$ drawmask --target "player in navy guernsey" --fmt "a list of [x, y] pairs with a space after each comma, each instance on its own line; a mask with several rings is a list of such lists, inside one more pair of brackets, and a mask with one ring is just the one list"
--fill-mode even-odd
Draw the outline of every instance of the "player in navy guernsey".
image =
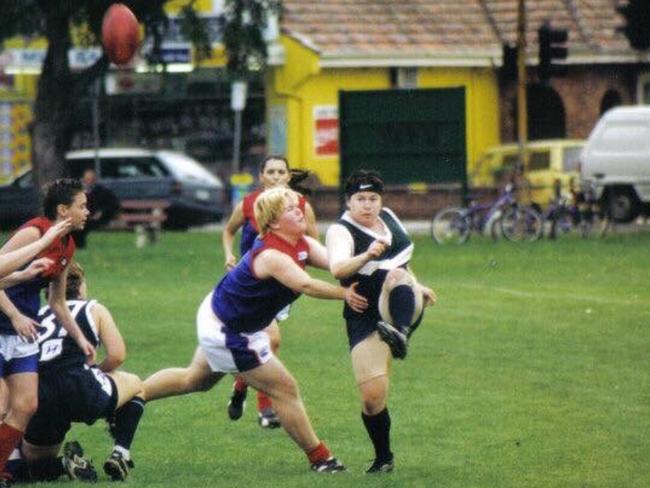
[[393, 454], [390, 448], [390, 418], [386, 404], [388, 391], [391, 356], [402, 359], [406, 356], [408, 338], [421, 320], [424, 306], [435, 304], [436, 296], [432, 290], [419, 284], [407, 268], [414, 248], [404, 227], [392, 211], [382, 207], [383, 180], [377, 172], [360, 170], [349, 177], [345, 185], [346, 201], [348, 209], [338, 221], [327, 230], [327, 245], [331, 272], [344, 286], [351, 282], [358, 282], [357, 291], [368, 300], [368, 308], [361, 312], [345, 306], [343, 314], [346, 322], [353, 369], [362, 403], [362, 419], [375, 450], [375, 459], [366, 473], [390, 472], [394, 466]]
[[[89, 362], [93, 362], [95, 353], [93, 346], [86, 339], [71, 315], [65, 303], [65, 291], [68, 265], [75, 251], [75, 244], [70, 235], [66, 233], [53, 240], [49, 246], [38, 254], [39, 258], [48, 258], [53, 262], [44, 272], [30, 280], [0, 291], [0, 377], [5, 379], [8, 391], [10, 411], [0, 426], [0, 472], [3, 472], [8, 457], [21, 438], [29, 420], [37, 407], [38, 380], [37, 373], [38, 368], [36, 336], [36, 320], [40, 304], [39, 295], [42, 288], [49, 287], [49, 303], [58, 319], [68, 332], [77, 342]], [[67, 232], [83, 228], [87, 217], [86, 198], [80, 183], [76, 180], [60, 179], [47, 184], [44, 188], [43, 208], [44, 216], [30, 220], [19, 229], [0, 250], [0, 256], [31, 245], [46, 235], [50, 228], [68, 219]], [[7, 482], [3, 479], [0, 484]]]
[[270, 349], [268, 335], [263, 331], [277, 312], [304, 293], [317, 298], [344, 300], [354, 310], [362, 312], [368, 303], [355, 292], [356, 285], [344, 288], [311, 278], [304, 270], [306, 264], [327, 269], [327, 252], [317, 240], [305, 236], [306, 222], [296, 193], [288, 189], [277, 188], [264, 191], [255, 202], [255, 214], [261, 235], [252, 248], [231, 272], [226, 274], [216, 287], [203, 301], [197, 313], [197, 324], [199, 347], [189, 368], [185, 369], [187, 381], [173, 368], [160, 371], [144, 381], [148, 401], [209, 388], [227, 373], [240, 373], [248, 384], [270, 396], [283, 427], [290, 436], [306, 453], [314, 472], [335, 472], [345, 469], [314, 433], [294, 379], [286, 368]]
[[[258, 177], [262, 186], [244, 197], [235, 207], [232, 214], [224, 228], [222, 236], [222, 241], [225, 257], [225, 267], [228, 272], [236, 266], [237, 259], [233, 252], [234, 239], [237, 232], [241, 227], [240, 256], [244, 256], [252, 247], [258, 234], [258, 229], [254, 213], [255, 202], [260, 194], [266, 189], [277, 187], [286, 187], [292, 185], [291, 171], [288, 162], [285, 158], [277, 156], [268, 156], [261, 164]], [[242, 416], [247, 392], [247, 385], [241, 376], [237, 376], [234, 383], [231, 398], [228, 404], [228, 415], [233, 420], [237, 420]], [[267, 428], [273, 428], [281, 426], [279, 420], [272, 407], [271, 399], [262, 392], [257, 392], [258, 419], [260, 426]], [[281, 340], [280, 330], [277, 322], [288, 318], [288, 308], [279, 312], [277, 316], [271, 319], [266, 331], [270, 338], [271, 349], [276, 356], [279, 351]], [[313, 210], [311, 206], [306, 200], [304, 196], [299, 196], [299, 205], [304, 214], [307, 225], [306, 234], [318, 240], [318, 231]]]
[[39, 311], [39, 407], [29, 423], [20, 450], [20, 456], [13, 455], [8, 467], [15, 479], [22, 481], [51, 481], [66, 473], [72, 480], [97, 481], [97, 475], [91, 463], [83, 458], [83, 451], [76, 441], [65, 444], [63, 457], [57, 457], [72, 422], [81, 422], [91, 425], [101, 418], [111, 420], [111, 430], [115, 443], [113, 451], [104, 465], [104, 470], [113, 480], [125, 480], [133, 464], [130, 458], [130, 447], [144, 409], [144, 394], [141, 380], [136, 375], [116, 370], [125, 360], [126, 348], [120, 332], [107, 308], [94, 300], [88, 300], [83, 269], [74, 261], [69, 267], [66, 294], [68, 307], [87, 340], [97, 349], [101, 344], [106, 352], [101, 364], [90, 366], [86, 364], [85, 354], [62, 326], [48, 305]]

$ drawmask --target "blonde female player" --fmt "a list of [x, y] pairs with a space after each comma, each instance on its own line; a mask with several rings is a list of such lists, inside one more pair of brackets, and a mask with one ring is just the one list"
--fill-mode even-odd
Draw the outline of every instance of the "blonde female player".
[[355, 283], [345, 289], [311, 277], [304, 269], [307, 264], [327, 270], [327, 252], [319, 242], [305, 235], [306, 223], [296, 193], [287, 188], [275, 188], [262, 192], [255, 204], [255, 216], [259, 226], [260, 234], [253, 247], [204, 299], [197, 313], [197, 329], [199, 344], [191, 365], [184, 369], [169, 368], [155, 373], [144, 382], [145, 392], [148, 401], [210, 388], [227, 373], [240, 374], [248, 384], [271, 397], [282, 426], [290, 437], [305, 453], [314, 472], [337, 472], [345, 469], [314, 432], [299, 393], [296, 381], [280, 360], [272, 352], [268, 335], [264, 330], [276, 314], [304, 293], [315, 298], [344, 300], [351, 309], [361, 313], [367, 308], [367, 301], [355, 292]]
[[[258, 177], [261, 187], [245, 196], [243, 200], [236, 205], [223, 231], [222, 241], [225, 257], [225, 267], [228, 272], [237, 264], [237, 259], [233, 252], [233, 246], [236, 233], [241, 228], [242, 234], [240, 244], [240, 257], [244, 256], [251, 248], [258, 234], [258, 228], [254, 213], [255, 202], [261, 193], [266, 189], [277, 187], [286, 187], [293, 186], [290, 167], [286, 158], [278, 156], [269, 156], [261, 163]], [[231, 420], [238, 420], [243, 413], [247, 391], [247, 384], [240, 375], [235, 380], [227, 410]], [[273, 408], [271, 398], [258, 391], [257, 396], [258, 422], [262, 428], [275, 428], [280, 426], [280, 422]], [[270, 336], [272, 350], [277, 356], [281, 343], [281, 337], [278, 322], [288, 318], [288, 308], [279, 312], [264, 331]], [[318, 232], [313, 209], [304, 196], [299, 196], [299, 206], [305, 217], [307, 225], [306, 235], [318, 239]]]

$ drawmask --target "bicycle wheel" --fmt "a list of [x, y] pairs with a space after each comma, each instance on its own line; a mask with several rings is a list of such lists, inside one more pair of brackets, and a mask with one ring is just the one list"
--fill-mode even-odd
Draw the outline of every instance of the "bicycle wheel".
[[454, 208], [447, 208], [437, 213], [432, 220], [431, 230], [432, 236], [435, 242], [441, 245], [448, 244], [461, 244], [467, 241], [469, 237], [471, 228], [470, 222], [466, 214], [462, 209]]
[[542, 219], [538, 212], [531, 208], [525, 207], [514, 206], [505, 210], [500, 221], [501, 230], [504, 236], [509, 240], [514, 242], [525, 241], [534, 241], [540, 238], [543, 230]]

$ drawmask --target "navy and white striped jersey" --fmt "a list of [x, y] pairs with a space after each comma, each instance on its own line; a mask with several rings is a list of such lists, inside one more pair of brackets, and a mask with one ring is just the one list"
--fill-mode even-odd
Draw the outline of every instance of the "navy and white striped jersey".
[[[39, 373], [72, 366], [85, 364], [86, 360], [85, 355], [78, 346], [76, 341], [72, 338], [59, 322], [48, 306], [43, 306], [39, 312], [38, 319], [40, 324], [38, 337], [39, 351]], [[73, 317], [76, 321], [87, 340], [96, 348], [100, 345], [100, 341], [96, 325], [91, 314], [92, 307], [96, 304], [96, 300], [85, 301], [81, 300], [68, 300], [67, 304]]]
[[353, 255], [355, 256], [365, 252], [375, 240], [384, 239], [389, 241], [389, 245], [382, 255], [368, 262], [352, 276], [341, 280], [341, 284], [346, 287], [358, 281], [357, 292], [368, 299], [368, 309], [362, 314], [353, 311], [346, 303], [344, 309], [344, 318], [365, 318], [373, 320], [380, 320], [378, 301], [382, 286], [388, 271], [398, 268], [406, 268], [411, 258], [414, 246], [408, 233], [396, 215], [389, 209], [384, 207], [381, 211], [379, 217], [384, 224], [386, 231], [386, 235], [381, 235], [357, 223], [345, 212], [337, 222], [337, 224], [343, 226], [351, 235], [354, 245]]

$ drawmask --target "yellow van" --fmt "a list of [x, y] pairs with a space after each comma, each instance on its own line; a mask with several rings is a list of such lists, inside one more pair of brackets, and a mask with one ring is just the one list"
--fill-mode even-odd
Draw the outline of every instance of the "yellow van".
[[[578, 166], [579, 156], [586, 141], [573, 139], [550, 139], [529, 142], [526, 147], [529, 155], [528, 170], [525, 176], [530, 188], [530, 197], [525, 199], [544, 208], [554, 197], [554, 180], [560, 180], [563, 193], [568, 192], [570, 179], [579, 182], [579, 170]], [[475, 187], [488, 186], [503, 186], [510, 175], [518, 160], [518, 146], [515, 142], [494, 147], [486, 151], [469, 170], [469, 179], [470, 185]]]

